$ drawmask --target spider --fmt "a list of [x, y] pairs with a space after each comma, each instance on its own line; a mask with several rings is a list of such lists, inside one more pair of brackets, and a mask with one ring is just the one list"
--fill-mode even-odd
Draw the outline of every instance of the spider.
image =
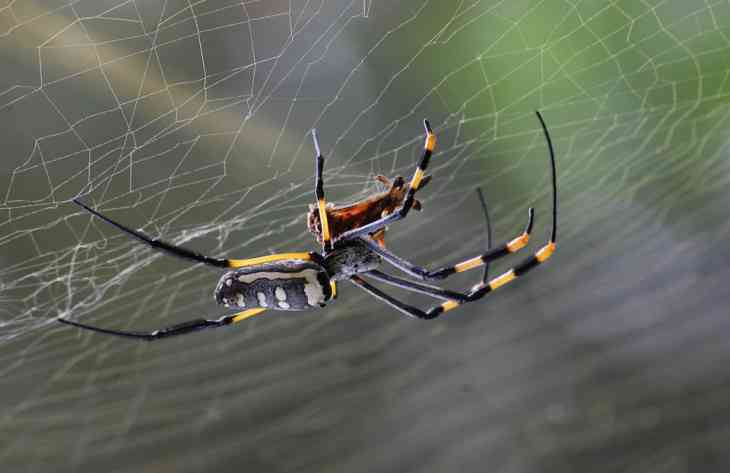
[[[548, 130], [540, 113], [536, 112], [548, 145], [552, 177], [552, 230], [548, 243], [535, 253], [493, 280], [484, 280], [466, 292], [458, 292], [384, 273], [377, 269], [383, 261], [421, 281], [444, 279], [454, 274], [481, 267], [497, 259], [526, 247], [533, 226], [534, 210], [529, 208], [527, 226], [520, 236], [492, 248], [480, 255], [440, 269], [430, 270], [416, 265], [390, 252], [371, 237], [388, 225], [406, 217], [414, 206], [416, 193], [422, 186], [436, 140], [428, 120], [424, 120], [426, 136], [423, 152], [401, 204], [391, 212], [372, 221], [363, 220], [362, 224], [342, 231], [334, 242], [330, 230], [322, 176], [324, 162], [314, 130], [312, 134], [316, 152], [315, 187], [322, 239], [322, 252], [283, 253], [247, 259], [228, 259], [211, 257], [150, 237], [116, 222], [77, 199], [73, 201], [95, 216], [158, 251], [191, 261], [227, 270], [220, 279], [214, 294], [216, 302], [239, 311], [214, 319], [196, 319], [149, 332], [111, 330], [60, 318], [60, 322], [80, 328], [111, 335], [148, 340], [155, 340], [205, 329], [230, 325], [252, 317], [266, 310], [300, 311], [323, 307], [336, 296], [336, 281], [348, 280], [371, 295], [406, 315], [421, 319], [432, 319], [463, 305], [481, 299], [494, 290], [521, 276], [547, 260], [556, 249], [557, 191], [554, 151]], [[425, 310], [409, 305], [371, 285], [364, 276], [402, 289], [428, 295], [445, 302]]]

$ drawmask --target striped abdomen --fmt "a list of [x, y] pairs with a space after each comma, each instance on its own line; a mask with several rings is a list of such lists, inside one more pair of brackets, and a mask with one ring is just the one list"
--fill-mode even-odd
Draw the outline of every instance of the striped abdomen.
[[268, 308], [272, 310], [307, 310], [325, 305], [332, 295], [328, 275], [321, 266], [313, 262], [294, 260], [289, 260], [241, 268], [225, 273], [216, 288], [215, 297], [218, 303], [235, 308]]

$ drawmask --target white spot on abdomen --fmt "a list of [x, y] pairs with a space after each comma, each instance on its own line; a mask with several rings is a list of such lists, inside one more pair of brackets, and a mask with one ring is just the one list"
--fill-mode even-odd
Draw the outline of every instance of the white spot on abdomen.
[[279, 307], [283, 309], [289, 309], [290, 307], [290, 306], [287, 302], [283, 301], [279, 301], [278, 304]]
[[239, 293], [237, 296], [237, 302], [239, 307], [246, 307], [244, 297], [242, 293]]
[[[318, 279], [319, 272], [314, 269], [305, 269], [301, 271], [292, 273], [286, 272], [264, 271], [239, 275], [238, 280], [243, 283], [248, 284], [258, 279], [281, 280], [304, 279], [304, 290], [307, 300], [307, 304], [313, 307], [317, 307], [325, 302], [325, 297], [324, 290]], [[260, 306], [266, 307], [265, 295], [261, 293], [256, 293]], [[279, 287], [277, 287], [274, 294], [278, 294]]]
[[281, 287], [276, 287], [275, 292], [275, 294], [276, 298], [280, 301], [284, 301], [287, 299], [287, 295], [285, 290]]
[[304, 289], [307, 300], [308, 305], [313, 306], [317, 306], [322, 303], [324, 303], [324, 294], [323, 289], [316, 277], [310, 280], [308, 277], [307, 282], [304, 286]]

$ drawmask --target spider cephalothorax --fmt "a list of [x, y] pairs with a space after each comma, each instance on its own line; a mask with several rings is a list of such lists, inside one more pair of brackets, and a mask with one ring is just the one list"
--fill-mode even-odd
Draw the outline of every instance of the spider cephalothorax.
[[335, 243], [332, 251], [325, 256], [324, 263], [327, 270], [330, 275], [332, 280], [336, 281], [348, 279], [355, 275], [376, 270], [383, 260], [378, 254], [374, 253], [366, 243], [360, 239], [339, 241]]
[[[412, 317], [430, 319], [464, 304], [479, 300], [491, 292], [528, 272], [549, 258], [555, 249], [557, 213], [557, 189], [554, 154], [549, 134], [542, 117], [537, 113], [548, 144], [552, 174], [553, 218], [550, 241], [537, 252], [498, 277], [476, 285], [466, 292], [453, 291], [385, 273], [377, 269], [382, 261], [421, 281], [443, 279], [453, 274], [473, 269], [520, 250], [527, 245], [534, 214], [530, 208], [528, 223], [522, 234], [477, 256], [433, 271], [414, 264], [392, 253], [381, 244], [385, 227], [406, 217], [409, 211], [418, 206], [414, 195], [430, 178], [424, 175], [435, 145], [435, 137], [428, 122], [424, 122], [427, 134], [423, 153], [410, 183], [406, 186], [401, 178], [396, 178], [387, 191], [349, 206], [328, 206], [325, 199], [322, 175], [324, 161], [314, 131], [312, 132], [316, 153], [315, 183], [316, 212], [310, 212], [309, 223], [322, 245], [322, 252], [282, 253], [247, 259], [213, 258], [145, 235], [120, 224], [77, 200], [75, 202], [89, 212], [154, 249], [188, 260], [221, 269], [228, 269], [221, 278], [215, 292], [216, 302], [237, 309], [236, 313], [213, 319], [197, 319], [150, 332], [126, 331], [107, 329], [59, 318], [61, 322], [88, 330], [125, 337], [153, 340], [204, 329], [232, 324], [256, 315], [268, 309], [281, 311], [306, 310], [322, 307], [336, 296], [336, 281], [347, 280], [395, 309]], [[379, 282], [440, 299], [445, 302], [425, 310], [407, 304], [371, 285], [364, 278], [371, 278]], [[379, 178], [381, 182], [388, 183], [387, 179]]]

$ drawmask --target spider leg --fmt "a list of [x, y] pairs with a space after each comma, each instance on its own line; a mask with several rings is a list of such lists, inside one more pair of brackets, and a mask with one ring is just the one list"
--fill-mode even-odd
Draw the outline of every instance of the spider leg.
[[[422, 319], [433, 319], [448, 311], [483, 298], [494, 290], [510, 282], [526, 273], [549, 258], [555, 250], [555, 242], [550, 242], [534, 255], [526, 259], [508, 271], [486, 283], [479, 284], [470, 291], [465, 300], [450, 299], [440, 305], [434, 306], [425, 311], [421, 309], [403, 302], [371, 285], [359, 276], [352, 276], [350, 281], [376, 298], [384, 302], [399, 311], [409, 316]], [[424, 292], [401, 284], [402, 288], [416, 292]]]
[[112, 225], [123, 232], [149, 246], [154, 249], [173, 256], [219, 268], [235, 268], [286, 259], [294, 259], [309, 260], [313, 258], [313, 254], [309, 253], [286, 253], [271, 255], [248, 259], [229, 259], [209, 257], [189, 249], [171, 244], [162, 240], [152, 238], [142, 233], [125, 226], [115, 221], [101, 213], [91, 208], [79, 200], [74, 198], [73, 202], [95, 216]]
[[[551, 166], [553, 198], [553, 217], [550, 238], [546, 245], [534, 254], [499, 276], [487, 282], [483, 282], [473, 287], [467, 296], [468, 300], [465, 302], [457, 300], [449, 300], [438, 306], [432, 307], [426, 311], [402, 302], [372, 286], [358, 276], [353, 276], [350, 280], [355, 284], [378, 299], [383, 301], [401, 312], [413, 317], [424, 319], [432, 319], [447, 311], [452, 310], [465, 304], [479, 300], [499, 288], [524, 275], [550, 258], [556, 249], [557, 217], [557, 182], [554, 151], [548, 130], [540, 113], [536, 112], [539, 119], [548, 144]], [[369, 245], [372, 249], [375, 245]]]
[[316, 179], [315, 190], [315, 195], [317, 200], [322, 231], [323, 249], [324, 253], [330, 252], [332, 248], [331, 237], [328, 219], [326, 211], [326, 202], [324, 194], [323, 179], [322, 175], [324, 163], [324, 157], [322, 156], [317, 137], [316, 130], [312, 130], [312, 136], [315, 148], [316, 154], [315, 181]]
[[[481, 188], [477, 188], [476, 192], [482, 208], [483, 213], [485, 218], [486, 234], [487, 241], [486, 242], [486, 250], [489, 251], [492, 246], [492, 231], [490, 219], [487, 205], [482, 192]], [[489, 268], [489, 264], [487, 261], [484, 265], [482, 280], [485, 284], [488, 280]]]
[[213, 320], [205, 319], [197, 319], [184, 322], [165, 328], [148, 332], [112, 330], [93, 326], [61, 318], [56, 319], [61, 323], [96, 332], [123, 337], [141, 339], [150, 341], [193, 332], [201, 330], [229, 325], [254, 316], [266, 310], [262, 308], [256, 308], [225, 316]]
[[341, 234], [339, 239], [350, 239], [367, 235], [376, 232], [377, 230], [406, 217], [408, 213], [414, 205], [415, 197], [415, 193], [430, 179], [424, 178], [424, 174], [427, 168], [436, 142], [436, 138], [427, 119], [423, 121], [426, 132], [426, 137], [424, 145], [424, 150], [410, 183], [409, 188], [403, 203], [400, 208], [384, 217], [375, 221], [357, 228], [348, 231]]
[[[377, 270], [373, 270], [362, 274], [365, 276], [369, 276], [381, 282], [405, 289], [410, 290], [442, 299], [449, 300], [457, 300], [463, 303], [468, 301], [469, 295], [458, 292], [444, 289], [439, 287], [420, 283], [401, 278]], [[492, 245], [492, 233], [487, 206], [481, 188], [477, 188], [476, 190], [485, 218], [487, 239], [486, 246], [486, 250], [489, 251]], [[488, 275], [489, 263], [485, 263], [482, 282], [486, 284], [488, 280]], [[373, 236], [373, 240], [383, 249], [384, 245], [382, 242]], [[379, 232], [383, 232], [382, 228]]]
[[[399, 311], [411, 317], [423, 319], [431, 319], [437, 317], [442, 311], [432, 314], [431, 311], [426, 312], [418, 308], [405, 303], [391, 296], [370, 284], [358, 276], [352, 276], [350, 279], [351, 282], [365, 291], [374, 297], [384, 302]], [[436, 310], [442, 306], [437, 306], [431, 310]]]
[[95, 216], [112, 225], [123, 232], [137, 239], [143, 243], [155, 249], [181, 258], [198, 262], [211, 266], [223, 268], [229, 267], [228, 260], [219, 258], [215, 258], [206, 256], [186, 248], [180, 247], [167, 242], [149, 237], [140, 232], [127, 227], [117, 222], [97, 211], [91, 208], [79, 200], [74, 198], [73, 202]]
[[[326, 208], [326, 201], [324, 195], [323, 179], [322, 175], [324, 163], [324, 157], [322, 156], [315, 129], [311, 131], [316, 153], [316, 160], [315, 177], [316, 181], [315, 188], [315, 194], [317, 199], [321, 228], [322, 228], [323, 254], [327, 254], [332, 249], [331, 236]], [[337, 289], [335, 280], [331, 280], [330, 283], [333, 299], [337, 297]]]
[[414, 277], [424, 280], [434, 280], [443, 279], [457, 272], [462, 272], [479, 267], [499, 258], [515, 252], [527, 245], [534, 221], [534, 209], [530, 208], [528, 212], [528, 222], [523, 232], [520, 236], [497, 246], [476, 257], [466, 260], [454, 265], [448, 266], [435, 270], [430, 270], [416, 265], [396, 255], [385, 248], [381, 247], [370, 238], [360, 238], [374, 253], [379, 255], [387, 262], [404, 272]]
[[372, 270], [361, 274], [372, 278], [387, 284], [404, 289], [428, 295], [445, 300], [457, 300], [461, 302], [468, 302], [469, 298], [468, 294], [457, 292], [426, 284], [416, 282], [401, 278], [376, 270]]
[[[538, 251], [538, 252], [522, 261], [518, 265], [486, 283], [481, 283], [473, 287], [468, 296], [468, 302], [473, 302], [482, 298], [491, 292], [525, 274], [551, 257], [556, 247], [555, 242], [550, 241]], [[431, 308], [429, 311], [433, 318], [444, 312], [449, 311], [464, 304], [460, 301], [448, 301], [439, 306]]]

